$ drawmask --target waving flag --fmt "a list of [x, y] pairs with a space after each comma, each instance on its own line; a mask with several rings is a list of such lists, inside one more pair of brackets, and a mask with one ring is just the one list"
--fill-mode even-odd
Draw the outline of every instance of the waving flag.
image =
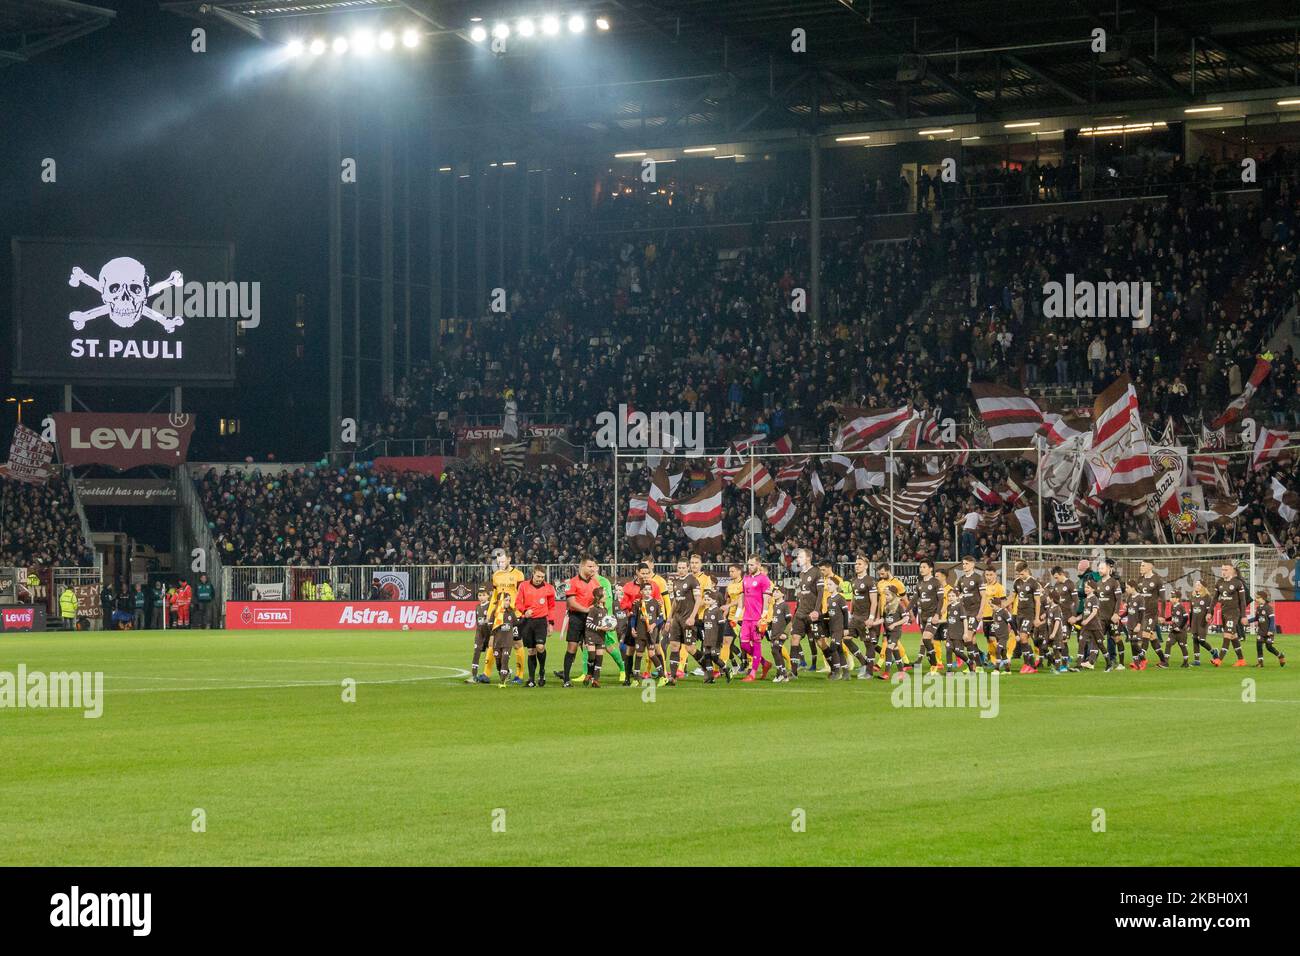
[[1087, 458], [1095, 479], [1094, 494], [1106, 500], [1134, 501], [1156, 493], [1155, 475], [1144, 428], [1140, 420], [1136, 392], [1127, 373], [1107, 387], [1094, 401], [1092, 441]]
[[755, 461], [749, 461], [744, 464], [734, 478], [734, 482], [737, 489], [748, 490], [753, 489], [755, 496], [764, 497], [771, 494], [775, 489], [775, 484], [768, 470], [761, 464]]
[[839, 406], [837, 410], [846, 421], [839, 430], [834, 441], [834, 448], [838, 451], [852, 452], [868, 448], [879, 450], [887, 446], [890, 441], [900, 437], [915, 414], [909, 406], [886, 410], [864, 409], [852, 406]]
[[970, 480], [970, 490], [980, 501], [986, 505], [993, 506], [1001, 506], [1002, 502], [1002, 496], [977, 479], [973, 477]]
[[1271, 496], [1270, 507], [1274, 508], [1282, 519], [1289, 524], [1297, 519], [1300, 515], [1300, 496], [1293, 492], [1288, 491], [1282, 483], [1274, 476], [1271, 481], [1270, 492]]
[[770, 526], [777, 532], [783, 531], [791, 521], [796, 513], [796, 509], [792, 499], [783, 491], [778, 491], [771, 503], [765, 510], [765, 515]]
[[1044, 422], [1044, 415], [1037, 403], [1017, 389], [989, 383], [972, 383], [970, 387], [982, 422], [986, 426], [991, 444], [995, 447], [1014, 447], [1027, 446]]
[[8, 462], [0, 465], [0, 475], [22, 483], [44, 485], [49, 479], [49, 467], [53, 457], [53, 444], [42, 439], [38, 433], [18, 423], [13, 432]]
[[892, 506], [888, 495], [872, 494], [865, 499], [869, 505], [886, 514], [891, 514], [896, 522], [903, 525], [910, 525], [918, 514], [922, 506], [942, 487], [948, 476], [950, 470], [946, 469], [938, 475], [913, 476], [900, 491], [896, 491], [893, 497]]
[[778, 470], [775, 480], [778, 485], [787, 485], [796, 483], [800, 477], [809, 459], [806, 457], [795, 459], [788, 459]]
[[1269, 374], [1271, 370], [1271, 352], [1258, 357], [1254, 368], [1243, 390], [1209, 426], [1213, 429], [1219, 429], [1237, 420], [1255, 394], [1259, 386]]
[[1251, 471], [1257, 471], [1267, 463], [1281, 458], [1287, 451], [1286, 447], [1290, 440], [1290, 433], [1286, 431], [1260, 428], [1258, 434], [1252, 457]]
[[673, 508], [686, 536], [699, 552], [719, 553], [722, 547], [722, 482], [716, 478], [695, 495], [674, 504]]

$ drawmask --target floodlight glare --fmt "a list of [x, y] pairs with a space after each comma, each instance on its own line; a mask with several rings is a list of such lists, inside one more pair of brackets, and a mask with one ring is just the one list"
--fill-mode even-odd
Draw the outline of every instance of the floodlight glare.
[[487, 37], [487, 31], [482, 25], [477, 25], [472, 28], [470, 32], [470, 36], [473, 41], [477, 43], [483, 42]]
[[386, 50], [391, 50], [394, 48], [396, 41], [395, 35], [390, 31], [384, 31], [379, 34], [378, 43], [381, 49]]
[[524, 37], [531, 37], [536, 33], [536, 28], [533, 21], [527, 17], [519, 21], [516, 28], [519, 34]]
[[419, 31], [414, 28], [406, 28], [402, 34], [402, 42], [405, 47], [410, 48], [414, 48], [420, 43], [420, 36]]
[[492, 30], [493, 37], [500, 39], [505, 39], [509, 37], [510, 33], [510, 29], [508, 25], [504, 23], [497, 23]]
[[545, 34], [555, 36], [560, 30], [560, 22], [557, 16], [553, 15], [546, 15], [542, 21], [542, 29]]
[[301, 39], [292, 39], [286, 45], [286, 53], [291, 57], [296, 57], [301, 55], [304, 51], [304, 45]]
[[585, 21], [580, 15], [572, 15], [568, 21], [568, 28], [571, 33], [581, 33], [585, 28]]
[[359, 30], [353, 34], [351, 41], [352, 48], [359, 54], [365, 55], [373, 52], [375, 45], [375, 38], [373, 33], [369, 29]]
[[332, 46], [333, 51], [337, 54], [342, 54], [347, 52], [349, 48], [349, 42], [346, 37], [339, 36], [334, 39]]
[[602, 31], [606, 31], [610, 29], [610, 21], [605, 17], [598, 17], [595, 22], [596, 28]]
[[309, 48], [310, 52], [314, 55], [319, 55], [324, 53], [327, 47], [326, 42], [320, 38], [316, 38], [311, 41]]

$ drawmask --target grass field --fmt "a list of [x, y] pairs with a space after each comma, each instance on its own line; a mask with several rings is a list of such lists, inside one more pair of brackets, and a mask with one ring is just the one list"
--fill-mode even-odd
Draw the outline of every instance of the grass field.
[[[93, 721], [73, 710], [0, 710], [0, 860], [9, 865], [442, 864], [880, 864], [1249, 865], [1296, 864], [1300, 755], [1300, 666], [1255, 668], [1011, 676], [1001, 682], [998, 718], [982, 720], [974, 709], [895, 709], [888, 686], [878, 681], [829, 684], [820, 674], [789, 684], [659, 687], [652, 703], [610, 681], [599, 690], [464, 685], [466, 634], [169, 632], [0, 637], [0, 671], [103, 671], [105, 712]], [[1256, 703], [1243, 703], [1243, 678], [1256, 680]], [[344, 679], [357, 681], [355, 703], [342, 701]], [[206, 814], [206, 832], [191, 831], [196, 808]], [[505, 832], [492, 832], [496, 810], [504, 810]], [[1097, 808], [1105, 812], [1105, 832], [1093, 832]], [[791, 827], [797, 809], [806, 815], [804, 833]], [[552, 641], [550, 661], [557, 666], [563, 647]]]

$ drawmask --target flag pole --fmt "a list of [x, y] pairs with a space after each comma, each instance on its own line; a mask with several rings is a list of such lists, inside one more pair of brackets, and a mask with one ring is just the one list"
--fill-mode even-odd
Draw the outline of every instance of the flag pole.
[[750, 454], [750, 518], [747, 526], [748, 536], [748, 547], [747, 554], [755, 554], [754, 528], [755, 506], [755, 476], [754, 472], [755, 456], [754, 447], [752, 443], [749, 448]]
[[1038, 452], [1036, 470], [1037, 496], [1037, 504], [1038, 544], [1040, 551], [1040, 558], [1043, 542], [1042, 466], [1041, 462], [1042, 456], [1041, 448]]
[[616, 444], [613, 450], [613, 480], [612, 484], [613, 494], [613, 573], [615, 580], [618, 576], [619, 538], [618, 486], [619, 450]]
[[892, 571], [895, 550], [894, 537], [894, 468], [895, 464], [893, 440], [891, 438], [888, 445], [889, 515], [889, 563]]

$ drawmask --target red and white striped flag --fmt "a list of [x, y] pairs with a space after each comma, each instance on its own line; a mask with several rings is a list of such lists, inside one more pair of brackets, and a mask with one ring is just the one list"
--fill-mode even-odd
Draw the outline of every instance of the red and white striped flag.
[[1272, 477], [1270, 489], [1271, 499], [1270, 505], [1275, 508], [1280, 517], [1289, 524], [1297, 519], [1300, 515], [1300, 495], [1287, 490], [1277, 477]]
[[1038, 433], [1044, 436], [1049, 444], [1054, 447], [1058, 447], [1070, 441], [1088, 433], [1091, 423], [1086, 419], [1075, 417], [1067, 417], [1054, 412], [1046, 412], [1043, 416], [1043, 423]]
[[991, 444], [995, 447], [1027, 447], [1044, 422], [1043, 413], [1037, 403], [1018, 390], [1005, 386], [987, 383], [971, 383], [971, 390], [976, 402], [980, 418], [987, 428]]
[[970, 482], [970, 491], [983, 503], [990, 506], [1001, 506], [1003, 497], [976, 478], [971, 477]]
[[810, 474], [810, 487], [814, 500], [820, 502], [825, 496], [825, 490], [820, 476], [818, 472], [814, 470]]
[[1270, 461], [1279, 460], [1286, 452], [1291, 437], [1288, 431], [1260, 428], [1258, 434], [1252, 457], [1252, 471], [1257, 471]]
[[646, 496], [632, 495], [628, 501], [628, 508], [625, 529], [625, 537], [629, 539], [639, 539], [644, 537], [646, 533], [646, 520], [648, 499]]
[[884, 458], [879, 455], [864, 455], [858, 457], [852, 469], [835, 485], [835, 490], [845, 492], [851, 496], [860, 491], [866, 491], [872, 488], [884, 488], [887, 482], [885, 470], [886, 466]]
[[772, 442], [772, 447], [774, 451], [783, 455], [788, 454], [792, 452], [792, 447], [791, 440], [788, 434], [784, 435]]
[[1224, 494], [1229, 493], [1226, 475], [1228, 466], [1227, 456], [1201, 453], [1189, 456], [1191, 475], [1197, 484], [1214, 487]]
[[808, 461], [807, 457], [793, 459], [787, 459], [785, 464], [781, 465], [778, 470], [775, 479], [777, 485], [787, 485], [796, 483], [802, 474]]
[[837, 451], [851, 452], [870, 448], [876, 451], [885, 448], [890, 441], [900, 437], [915, 414], [909, 406], [892, 409], [866, 409], [850, 406], [838, 406], [839, 413], [846, 420], [837, 433], [833, 446]]
[[791, 497], [783, 491], [778, 491], [771, 503], [765, 510], [765, 515], [770, 526], [777, 532], [782, 532], [795, 516], [796, 508]]
[[731, 451], [738, 455], [744, 456], [751, 448], [761, 444], [766, 443], [768, 439], [767, 435], [760, 433], [755, 433], [750, 435], [734, 439], [731, 443]]
[[1137, 395], [1127, 373], [1108, 386], [1095, 400], [1091, 446], [1087, 458], [1094, 475], [1093, 494], [1107, 500], [1134, 501], [1156, 493], [1155, 475], [1144, 428], [1140, 420]]
[[716, 478], [694, 496], [677, 502], [673, 506], [674, 513], [680, 522], [684, 533], [698, 551], [716, 553], [722, 550], [722, 482]]
[[1258, 357], [1254, 368], [1243, 390], [1211, 424], [1210, 428], [1219, 429], [1237, 420], [1257, 391], [1258, 387], [1269, 374], [1271, 370], [1271, 354], [1268, 359], [1262, 356]]
[[748, 490], [752, 488], [756, 496], [765, 497], [775, 491], [775, 484], [768, 470], [760, 463], [753, 461], [744, 464], [734, 478], [736, 488], [742, 490]]

